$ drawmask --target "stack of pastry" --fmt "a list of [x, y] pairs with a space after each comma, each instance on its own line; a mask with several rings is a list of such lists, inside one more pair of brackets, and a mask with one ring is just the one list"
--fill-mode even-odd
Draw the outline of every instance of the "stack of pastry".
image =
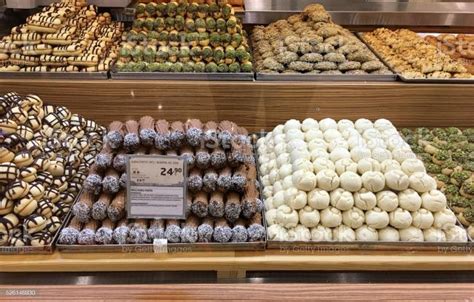
[[382, 118], [374, 122], [365, 119], [336, 121], [329, 118], [318, 121], [310, 118], [303, 121], [289, 120], [258, 140], [259, 166], [262, 177], [269, 240], [284, 241], [354, 241], [467, 242], [467, 230], [457, 225], [456, 215], [448, 208], [445, 194], [436, 188], [436, 181], [427, 174], [423, 162], [417, 159], [410, 147], [401, 137], [390, 121]]
[[105, 129], [79, 115], [71, 113], [67, 108], [45, 105], [38, 96], [30, 95], [23, 97], [15, 93], [9, 93], [0, 98], [0, 130], [1, 134], [0, 155], [0, 222], [0, 246], [41, 246], [50, 244], [55, 234], [72, 205], [81, 188], [90, 165], [94, 160], [96, 154], [102, 147], [102, 136]]
[[208, 73], [223, 72], [252, 72], [253, 68], [246, 32], [242, 29], [241, 21], [235, 16], [233, 8], [226, 0], [190, 3], [186, 0], [179, 0], [166, 3], [139, 3], [136, 8], [137, 15], [133, 23], [132, 30], [124, 34], [117, 65], [117, 71], [136, 72], [144, 71], [159, 72], [204, 72]]
[[416, 34], [415, 32], [405, 29], [401, 29], [393, 31], [385, 28], [380, 28], [372, 32], [363, 34], [364, 40], [397, 72], [401, 74], [406, 78], [415, 79], [422, 79], [426, 78], [431, 79], [468, 78], [473, 77], [463, 65], [457, 61], [451, 58]]
[[61, 2], [52, 4], [44, 8], [39, 12], [27, 18], [26, 23], [13, 28], [10, 35], [3, 37], [0, 43], [0, 60], [3, 66], [0, 71], [43, 72], [88, 72], [107, 71], [117, 55], [117, 42], [123, 33], [123, 24], [119, 22], [112, 22], [110, 13], [98, 14], [96, 6], [85, 6], [79, 2], [75, 5], [64, 0]]
[[425, 36], [425, 41], [435, 46], [439, 49], [444, 53], [450, 56], [452, 59], [457, 60], [463, 64], [466, 68], [469, 73], [474, 74], [474, 35], [470, 35], [460, 34], [456, 35], [452, 34], [441, 34], [436, 36], [431, 35]]
[[256, 70], [262, 73], [280, 73], [297, 74], [301, 73], [334, 75], [349, 74], [355, 75], [376, 74], [392, 74], [362, 42], [346, 29], [332, 22], [329, 14], [320, 4], [306, 6], [303, 13], [291, 16], [287, 19], [275, 22], [266, 27], [258, 26], [254, 29], [252, 36]]
[[[229, 121], [203, 123], [197, 119], [191, 119], [185, 122], [176, 121], [156, 120], [149, 116], [144, 116], [139, 121], [131, 120], [125, 122], [115, 121], [110, 124], [103, 149], [98, 155], [84, 183], [84, 193], [73, 208], [74, 219], [69, 228], [65, 229], [58, 241], [63, 244], [104, 244], [149, 243], [154, 239], [165, 238], [171, 243], [186, 242], [235, 242], [262, 241], [265, 235], [261, 213], [263, 205], [259, 198], [258, 184], [252, 146], [246, 130]], [[186, 160], [188, 169], [187, 188], [186, 220], [158, 220], [154, 221], [140, 220], [128, 220], [125, 206], [126, 192], [126, 154], [175, 155], [183, 156]], [[89, 234], [92, 226], [100, 238], [93, 241], [79, 240], [80, 232], [86, 229]], [[104, 232], [103, 227], [111, 240], [103, 241]]]
[[449, 205], [457, 215], [460, 222], [467, 227], [471, 238], [474, 238], [474, 128], [468, 128], [463, 130], [453, 127], [448, 128], [439, 128], [429, 129], [425, 128], [409, 129], [402, 129], [403, 136], [412, 149], [425, 164], [428, 172], [436, 179], [437, 183], [438, 189], [445, 193]]

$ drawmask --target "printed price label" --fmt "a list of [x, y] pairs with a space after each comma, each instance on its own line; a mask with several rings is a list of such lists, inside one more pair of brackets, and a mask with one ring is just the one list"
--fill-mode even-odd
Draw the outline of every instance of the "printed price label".
[[153, 244], [153, 252], [157, 254], [166, 254], [168, 253], [168, 249], [167, 245], [168, 243], [167, 239], [154, 239]]
[[127, 186], [127, 201], [128, 218], [168, 218], [181, 219], [185, 218], [186, 182], [186, 163], [183, 158], [176, 156], [161, 156], [131, 155], [128, 157], [127, 170], [128, 181]]

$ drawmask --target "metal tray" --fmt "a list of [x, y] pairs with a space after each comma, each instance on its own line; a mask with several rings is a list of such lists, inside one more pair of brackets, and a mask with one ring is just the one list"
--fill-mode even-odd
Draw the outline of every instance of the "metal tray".
[[104, 80], [108, 79], [108, 72], [0, 72], [0, 79], [62, 79], [67, 80], [71, 79], [86, 80]]
[[[355, 241], [351, 242], [329, 241], [271, 241], [266, 233], [266, 245], [267, 249], [280, 249], [281, 252], [291, 253], [292, 252], [325, 252], [336, 253], [351, 250], [357, 250], [402, 251], [437, 251], [441, 253], [466, 252], [470, 252], [474, 244], [474, 240], [467, 234], [468, 238], [468, 242], [405, 242], [401, 241], [397, 242], [369, 241]], [[257, 140], [267, 134], [266, 132], [258, 132], [251, 135], [255, 158], [258, 166], [258, 155], [256, 145]], [[465, 226], [457, 219], [457, 225], [461, 227], [467, 231]], [[268, 227], [265, 217], [263, 214], [266, 230]], [[257, 170], [260, 184], [261, 181], [258, 167]], [[261, 193], [262, 202], [264, 197]]]
[[372, 74], [364, 75], [329, 75], [307, 74], [274, 74], [256, 73], [256, 81], [349, 81], [372, 82], [387, 82], [396, 81], [397, 76], [396, 74], [388, 75], [370, 75]]
[[254, 81], [254, 73], [189, 73], [181, 72], [177, 73], [165, 72], [111, 72], [111, 78], [121, 80], [183, 80], [206, 81], [223, 81], [227, 80], [238, 81]]

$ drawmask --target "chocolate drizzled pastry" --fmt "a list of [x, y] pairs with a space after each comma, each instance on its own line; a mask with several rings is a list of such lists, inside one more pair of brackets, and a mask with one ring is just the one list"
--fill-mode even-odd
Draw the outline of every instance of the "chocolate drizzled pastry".
[[226, 167], [220, 171], [217, 182], [217, 189], [221, 192], [226, 192], [232, 189], [232, 171], [230, 167]]
[[161, 219], [156, 219], [152, 221], [151, 221], [150, 225], [148, 229], [148, 235], [149, 239], [153, 241], [155, 239], [164, 239], [165, 237], [165, 220]]
[[156, 135], [155, 140], [155, 146], [158, 150], [162, 151], [166, 151], [172, 147], [172, 139], [169, 122], [165, 120], [158, 120], [155, 124]]
[[210, 197], [209, 204], [209, 213], [211, 216], [219, 218], [224, 216], [225, 208], [224, 200], [224, 196], [222, 192], [213, 192]]
[[212, 218], [208, 217], [203, 219], [202, 223], [199, 225], [198, 230], [198, 241], [201, 242], [211, 242], [214, 230], [214, 219]]
[[109, 194], [113, 194], [117, 193], [120, 189], [120, 185], [119, 181], [120, 175], [115, 169], [111, 168], [109, 169], [108, 169], [102, 182], [102, 188], [104, 192]]
[[129, 227], [129, 223], [127, 219], [121, 219], [117, 224], [113, 232], [113, 239], [115, 243], [122, 245], [127, 243], [129, 233], [130, 229]]
[[198, 192], [194, 197], [192, 205], [192, 212], [197, 216], [202, 218], [207, 216], [208, 214], [208, 209], [209, 201], [207, 193], [203, 192]]
[[231, 241], [234, 242], [246, 242], [248, 238], [248, 236], [245, 219], [244, 220], [240, 218], [234, 223], [233, 229], [232, 227], [232, 236]]
[[203, 179], [203, 185], [202, 190], [209, 193], [216, 191], [217, 185], [218, 174], [212, 169], [208, 169], [207, 171], [206, 169]]
[[112, 201], [107, 210], [107, 214], [109, 219], [115, 222], [119, 220], [124, 216], [125, 212], [125, 192], [126, 191], [122, 190], [114, 197]]
[[148, 240], [147, 221], [144, 219], [136, 219], [130, 226], [129, 238], [128, 239], [130, 243], [137, 244], [141, 244], [147, 242]]
[[194, 243], [198, 241], [198, 232], [199, 220], [196, 216], [190, 215], [183, 224], [182, 226], [180, 238], [182, 243]]
[[179, 121], [176, 121], [171, 124], [171, 130], [170, 137], [171, 147], [175, 149], [179, 149], [181, 147], [185, 144], [186, 140], [185, 128], [183, 123]]
[[85, 193], [80, 196], [79, 200], [75, 203], [72, 209], [72, 211], [74, 215], [80, 222], [85, 223], [89, 222], [91, 218], [91, 212], [93, 204], [94, 196], [94, 195], [89, 193]]
[[98, 222], [94, 220], [92, 220], [85, 224], [84, 226], [77, 238], [77, 243], [81, 245], [93, 245], [95, 242], [95, 234], [98, 227]]
[[110, 220], [110, 219], [106, 219], [102, 221], [102, 224], [100, 228], [96, 231], [95, 236], [95, 242], [98, 244], [102, 244], [106, 245], [107, 244], [111, 244], [113, 241], [113, 232], [115, 224], [115, 223]]
[[240, 198], [239, 194], [238, 194], [234, 192], [229, 192], [226, 197], [225, 208], [225, 217], [229, 222], [233, 222], [237, 220], [240, 216], [242, 209]]
[[215, 222], [214, 232], [213, 233], [213, 237], [214, 241], [222, 243], [229, 242], [232, 236], [232, 230], [229, 226], [225, 218], [218, 218]]
[[190, 170], [189, 175], [187, 182], [187, 188], [192, 192], [197, 192], [201, 190], [203, 185], [202, 175], [200, 170], [196, 168], [194, 168]]
[[202, 145], [203, 128], [202, 122], [198, 119], [189, 119], [185, 124], [186, 135], [186, 139], [189, 145], [193, 147], [198, 147]]
[[206, 147], [210, 149], [214, 149], [218, 147], [219, 146], [218, 131], [218, 125], [216, 122], [212, 121], [208, 121], [204, 126], [203, 131], [203, 139]]
[[266, 233], [265, 228], [262, 224], [262, 216], [260, 213], [256, 213], [249, 221], [249, 226], [247, 230], [249, 237], [249, 241], [253, 242], [258, 241], [262, 241], [265, 237]]
[[131, 153], [136, 151], [140, 146], [140, 140], [138, 132], [139, 132], [139, 125], [137, 121], [133, 120], [130, 120], [125, 123], [125, 127], [127, 132], [124, 138], [123, 145], [126, 151]]
[[170, 219], [166, 221], [165, 239], [166, 238], [169, 242], [174, 243], [178, 243], [180, 242], [181, 230], [180, 224], [178, 220], [172, 219]]
[[118, 121], [114, 121], [108, 126], [109, 131], [106, 136], [107, 143], [112, 149], [116, 150], [122, 147], [123, 142], [124, 140], [124, 136], [125, 134], [123, 128], [124, 128], [124, 124], [122, 122]]
[[150, 116], [142, 116], [139, 121], [140, 131], [139, 136], [140, 134], [140, 141], [143, 146], [150, 147], [154, 146], [156, 135], [155, 127], [155, 123], [154, 119]]
[[108, 208], [110, 204], [113, 196], [107, 193], [102, 193], [97, 201], [93, 204], [92, 209], [91, 215], [93, 219], [101, 221], [107, 218], [107, 208]]

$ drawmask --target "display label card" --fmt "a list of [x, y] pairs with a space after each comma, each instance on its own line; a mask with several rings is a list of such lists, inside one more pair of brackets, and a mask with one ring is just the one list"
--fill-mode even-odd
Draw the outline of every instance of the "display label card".
[[167, 239], [154, 239], [153, 244], [153, 249], [154, 253], [159, 254], [167, 254], [168, 252], [168, 243]]
[[165, 219], [185, 219], [186, 194], [186, 179], [187, 171], [186, 162], [184, 158], [177, 156], [135, 155], [129, 155], [127, 162], [127, 206], [128, 218]]

